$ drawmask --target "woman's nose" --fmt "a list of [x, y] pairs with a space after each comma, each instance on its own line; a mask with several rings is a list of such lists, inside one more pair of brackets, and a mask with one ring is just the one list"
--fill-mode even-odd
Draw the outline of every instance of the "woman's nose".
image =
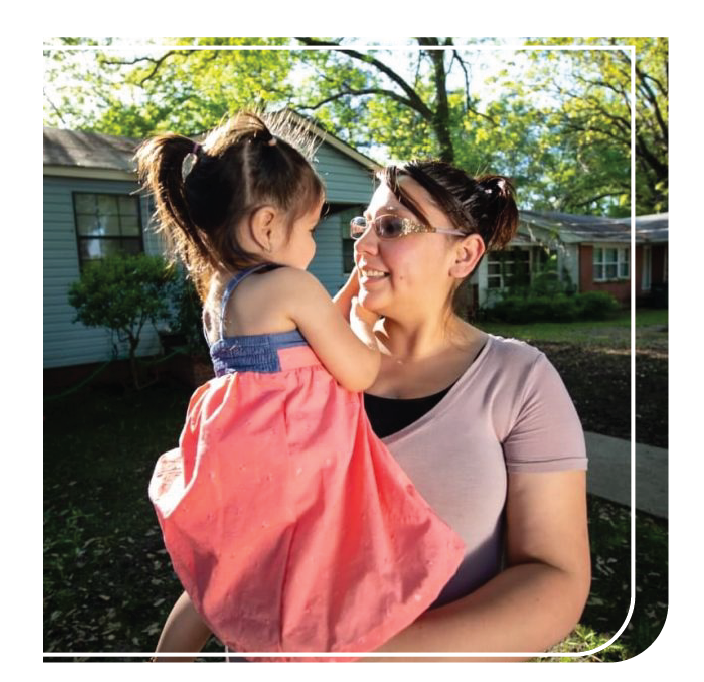
[[378, 245], [379, 241], [374, 229], [369, 225], [362, 236], [355, 240], [354, 247], [355, 252], [362, 253], [376, 253], [378, 250]]

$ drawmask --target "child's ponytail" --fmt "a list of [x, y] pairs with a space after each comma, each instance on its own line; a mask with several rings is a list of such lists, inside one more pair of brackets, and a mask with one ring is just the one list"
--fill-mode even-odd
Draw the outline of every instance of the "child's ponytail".
[[169, 250], [186, 265], [197, 286], [202, 283], [206, 262], [214, 262], [212, 250], [203, 232], [193, 220], [186, 187], [194, 167], [202, 160], [205, 153], [198, 143], [184, 136], [168, 133], [147, 140], [139, 148], [135, 156], [140, 183], [153, 194], [156, 206], [156, 217], [159, 231], [164, 234]]
[[155, 196], [158, 228], [164, 233], [172, 254], [184, 262], [203, 299], [206, 295], [208, 282], [213, 271], [220, 268], [235, 270], [256, 263], [259, 258], [242, 247], [236, 229], [241, 220], [264, 204], [272, 204], [290, 217], [289, 229], [297, 215], [301, 215], [324, 194], [324, 186], [308, 161], [314, 150], [312, 139], [305, 128], [292, 120], [287, 113], [267, 115], [241, 112], [210, 133], [201, 145], [189, 138], [169, 133], [144, 141], [135, 155], [141, 185]]

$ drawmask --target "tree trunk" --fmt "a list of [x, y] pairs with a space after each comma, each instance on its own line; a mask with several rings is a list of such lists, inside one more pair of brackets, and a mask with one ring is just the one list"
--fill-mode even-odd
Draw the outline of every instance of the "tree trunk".
[[446, 85], [446, 75], [444, 63], [444, 52], [440, 50], [430, 50], [428, 54], [433, 63], [436, 98], [436, 107], [431, 123], [436, 136], [439, 148], [439, 160], [449, 163], [454, 163], [454, 152], [450, 132], [449, 109]]

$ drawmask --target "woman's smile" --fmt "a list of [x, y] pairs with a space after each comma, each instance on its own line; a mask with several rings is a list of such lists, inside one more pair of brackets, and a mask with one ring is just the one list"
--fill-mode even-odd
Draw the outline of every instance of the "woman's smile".
[[358, 266], [359, 269], [360, 285], [376, 284], [389, 276], [390, 273], [384, 270], [372, 266], [362, 261], [361, 260]]

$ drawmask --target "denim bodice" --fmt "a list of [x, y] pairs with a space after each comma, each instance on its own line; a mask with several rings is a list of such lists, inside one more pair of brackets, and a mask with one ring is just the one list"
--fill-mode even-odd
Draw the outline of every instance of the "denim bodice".
[[240, 271], [228, 283], [223, 294], [220, 310], [220, 338], [210, 346], [210, 353], [215, 373], [218, 377], [228, 373], [249, 371], [266, 372], [277, 372], [281, 369], [278, 353], [279, 349], [309, 345], [298, 330], [278, 333], [227, 337], [224, 333], [224, 316], [227, 304], [236, 286], [246, 277], [252, 273], [263, 268], [272, 269], [280, 266], [269, 264], [260, 264]]

